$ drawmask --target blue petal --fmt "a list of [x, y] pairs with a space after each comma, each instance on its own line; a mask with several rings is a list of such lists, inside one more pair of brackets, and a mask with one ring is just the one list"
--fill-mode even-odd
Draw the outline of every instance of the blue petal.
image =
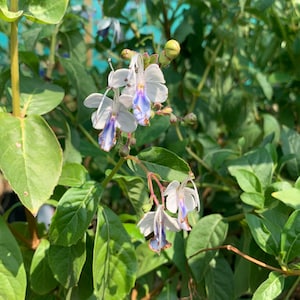
[[145, 126], [149, 124], [149, 120], [151, 113], [151, 106], [150, 101], [146, 95], [145, 94], [143, 89], [138, 89], [133, 100], [133, 112], [138, 123], [141, 125]]
[[180, 209], [182, 219], [185, 219], [187, 215], [187, 213], [188, 211], [184, 202], [184, 199], [180, 199], [178, 205], [179, 203], [179, 211]]
[[114, 146], [116, 142], [116, 137], [115, 139], [116, 133], [116, 118], [114, 115], [109, 117], [105, 125], [103, 130], [99, 135], [98, 141], [100, 146], [103, 150], [108, 152]]

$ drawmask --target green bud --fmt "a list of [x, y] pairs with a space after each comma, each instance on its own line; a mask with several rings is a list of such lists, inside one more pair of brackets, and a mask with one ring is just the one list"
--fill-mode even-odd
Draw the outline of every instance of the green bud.
[[188, 125], [195, 125], [197, 121], [197, 117], [194, 113], [190, 113], [186, 115], [183, 119], [184, 123]]
[[120, 157], [127, 157], [129, 155], [130, 151], [130, 149], [128, 145], [124, 145], [119, 149], [119, 153]]

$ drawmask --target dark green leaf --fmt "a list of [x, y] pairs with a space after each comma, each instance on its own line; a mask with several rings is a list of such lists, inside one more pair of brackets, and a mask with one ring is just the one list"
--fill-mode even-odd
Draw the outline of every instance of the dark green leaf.
[[47, 240], [41, 239], [40, 243], [33, 256], [31, 265], [30, 270], [30, 284], [33, 291], [40, 295], [44, 295], [54, 289], [59, 283], [55, 280], [49, 265], [48, 260], [48, 252], [50, 244]]
[[120, 17], [124, 7], [126, 4], [126, 0], [117, 0], [113, 1], [109, 0], [104, 0], [103, 5], [103, 11], [105, 16], [114, 17]]
[[140, 152], [137, 156], [139, 161], [137, 162], [134, 160], [128, 160], [128, 164], [131, 169], [138, 175], [145, 177], [147, 175], [145, 171], [141, 166], [141, 163], [149, 171], [159, 175], [162, 180], [170, 181], [175, 180], [182, 181], [186, 179], [191, 171], [187, 163], [182, 159], [174, 153], [166, 149], [158, 147], [152, 147]]
[[66, 288], [74, 287], [78, 283], [81, 272], [86, 259], [86, 255], [85, 242], [86, 239], [85, 236], [75, 244], [67, 247], [55, 245], [50, 245], [48, 254], [49, 264], [52, 271], [56, 280]]

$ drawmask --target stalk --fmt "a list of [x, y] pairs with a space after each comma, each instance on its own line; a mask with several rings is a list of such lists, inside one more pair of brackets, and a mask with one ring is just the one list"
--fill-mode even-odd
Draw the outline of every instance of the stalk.
[[[10, 44], [11, 67], [11, 74], [12, 96], [12, 100], [13, 114], [16, 118], [21, 116], [20, 101], [19, 77], [19, 68], [18, 45], [18, 19], [11, 23]], [[14, 12], [18, 11], [18, 0], [11, 0], [11, 5], [10, 9]]]

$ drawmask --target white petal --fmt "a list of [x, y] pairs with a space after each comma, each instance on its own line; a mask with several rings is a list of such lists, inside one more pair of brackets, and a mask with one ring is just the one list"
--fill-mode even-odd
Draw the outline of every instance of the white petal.
[[167, 197], [166, 202], [166, 208], [172, 213], [176, 213], [178, 209], [178, 203], [177, 199], [176, 192], [172, 191]]
[[107, 97], [100, 93], [92, 93], [83, 101], [84, 105], [89, 108], [98, 108], [99, 105], [103, 98], [103, 97], [106, 98], [111, 99]]
[[197, 206], [196, 200], [195, 198], [196, 196], [194, 190], [186, 187], [184, 189], [184, 203], [188, 212], [194, 210]]
[[124, 68], [113, 71], [111, 71], [108, 77], [108, 86], [113, 88], [117, 88], [122, 87], [126, 85], [128, 80], [127, 79], [129, 75], [129, 70]]
[[119, 102], [127, 108], [127, 109], [132, 107], [133, 96], [128, 94], [121, 94], [119, 98]]
[[123, 131], [127, 133], [129, 133], [135, 131], [137, 127], [137, 123], [135, 117], [129, 112], [124, 110], [120, 110], [118, 114], [116, 126], [119, 128]]
[[169, 215], [164, 212], [163, 211], [164, 217], [164, 223], [167, 230], [173, 231], [177, 232], [175, 231], [180, 231], [181, 229], [179, 223], [177, 219], [169, 216]]
[[165, 102], [168, 96], [168, 89], [164, 84], [152, 82], [147, 82], [145, 88], [146, 94], [151, 101], [151, 102], [155, 103], [156, 102], [160, 103]]
[[151, 64], [146, 68], [145, 73], [145, 80], [147, 83], [150, 82], [165, 83], [164, 75], [163, 74], [161, 70], [157, 64]]
[[144, 217], [141, 219], [137, 225], [140, 229], [141, 233], [145, 235], [143, 236], [147, 236], [153, 232], [154, 228], [153, 229], [154, 217], [156, 212], [147, 212]]
[[180, 183], [176, 180], [175, 180], [170, 183], [169, 184], [164, 192], [164, 194], [165, 196], [169, 194], [170, 191], [175, 190], [179, 187]]
[[96, 112], [92, 113], [92, 114], [91, 118], [92, 122], [94, 128], [99, 130], [103, 129], [105, 125], [108, 118], [110, 117], [111, 109], [109, 106], [106, 110], [102, 110], [100, 114], [99, 114]]
[[107, 28], [111, 25], [112, 19], [110, 18], [103, 18], [105, 19], [101, 19], [98, 23], [97, 26], [97, 30], [101, 31], [102, 30], [106, 29]]

